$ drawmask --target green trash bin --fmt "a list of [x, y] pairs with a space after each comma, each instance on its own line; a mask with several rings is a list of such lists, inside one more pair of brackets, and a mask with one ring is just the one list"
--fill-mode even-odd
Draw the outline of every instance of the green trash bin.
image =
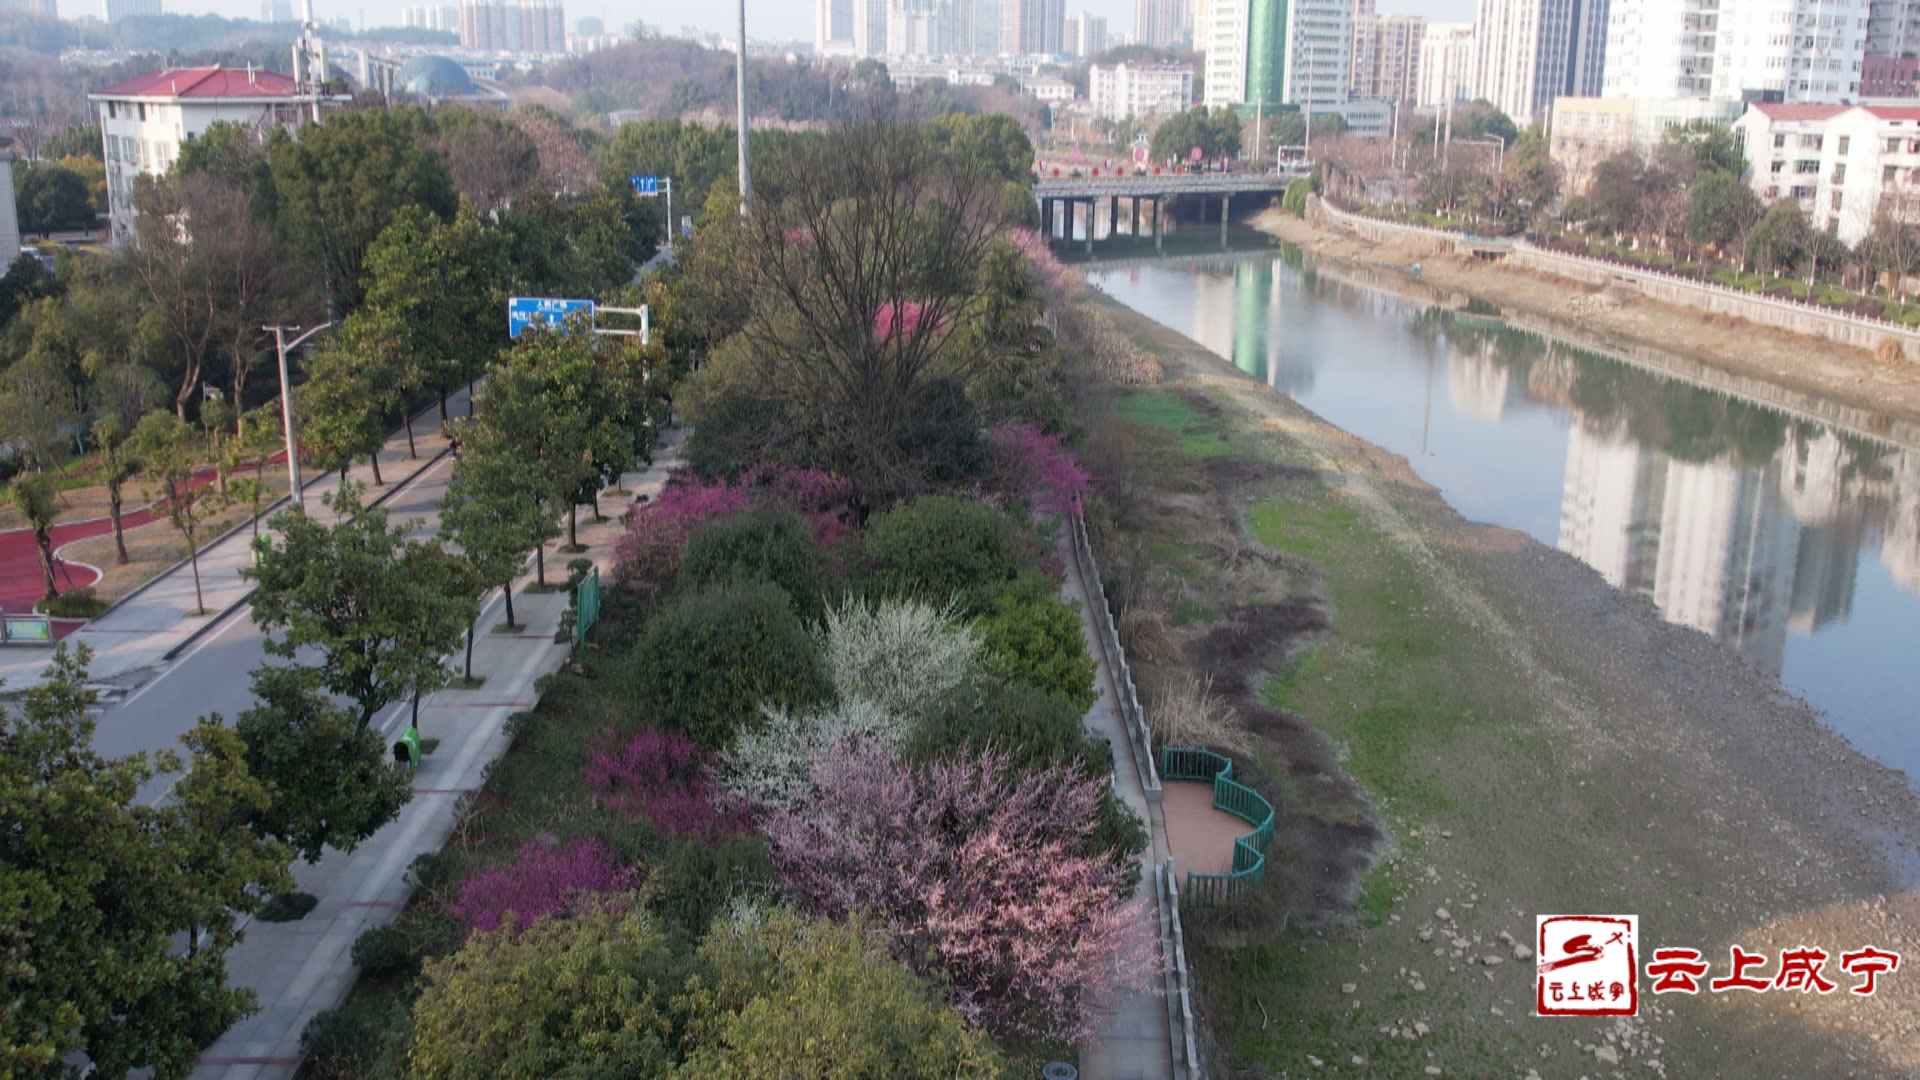
[[416, 770], [421, 759], [420, 737], [416, 727], [409, 726], [392, 747], [395, 762]]

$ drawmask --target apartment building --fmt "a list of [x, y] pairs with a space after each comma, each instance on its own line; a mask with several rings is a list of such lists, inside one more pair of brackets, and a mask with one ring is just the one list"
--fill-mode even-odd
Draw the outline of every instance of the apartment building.
[[1815, 226], [1832, 231], [1848, 244], [1855, 244], [1869, 232], [1876, 213], [1886, 204], [1907, 220], [1920, 220], [1920, 107], [1807, 104], [1754, 104], [1733, 124], [1742, 144], [1752, 188], [1767, 203], [1788, 197], [1798, 202]]

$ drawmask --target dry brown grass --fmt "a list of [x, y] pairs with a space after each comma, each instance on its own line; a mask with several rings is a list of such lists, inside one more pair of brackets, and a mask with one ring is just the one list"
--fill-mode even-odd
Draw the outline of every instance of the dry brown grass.
[[1903, 365], [1908, 361], [1899, 340], [1891, 337], [1882, 337], [1878, 342], [1875, 348], [1874, 353], [1876, 360], [1883, 364], [1890, 365]]
[[1158, 605], [1137, 604], [1127, 608], [1118, 620], [1117, 631], [1124, 647], [1129, 655], [1152, 662], [1163, 662], [1179, 658], [1179, 646], [1165, 618], [1158, 609]]
[[1156, 742], [1162, 745], [1206, 747], [1244, 754], [1250, 750], [1251, 736], [1241, 724], [1239, 714], [1225, 698], [1214, 691], [1212, 676], [1202, 678], [1190, 672], [1170, 678], [1163, 684], [1147, 709], [1148, 719]]
[[[163, 518], [124, 534], [130, 562], [119, 566], [112, 532], [67, 545], [59, 552], [62, 559], [85, 563], [100, 569], [104, 575], [93, 587], [98, 598], [111, 604], [187, 557], [187, 546], [180, 533]], [[247, 520], [251, 507], [243, 505], [230, 508], [201, 524], [198, 531], [203, 547], [236, 525]], [[266, 473], [268, 492], [260, 502], [263, 510], [284, 494], [288, 487], [284, 471], [276, 477], [271, 469]]]

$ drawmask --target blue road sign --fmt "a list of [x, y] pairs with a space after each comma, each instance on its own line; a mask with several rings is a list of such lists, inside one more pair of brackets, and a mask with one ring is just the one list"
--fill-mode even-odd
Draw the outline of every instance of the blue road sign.
[[629, 176], [636, 195], [643, 196], [658, 196], [660, 192], [660, 179], [656, 176]]
[[514, 339], [535, 323], [549, 328], [559, 329], [570, 315], [583, 312], [591, 319], [595, 312], [595, 302], [588, 300], [527, 298], [515, 297], [508, 300], [509, 336]]

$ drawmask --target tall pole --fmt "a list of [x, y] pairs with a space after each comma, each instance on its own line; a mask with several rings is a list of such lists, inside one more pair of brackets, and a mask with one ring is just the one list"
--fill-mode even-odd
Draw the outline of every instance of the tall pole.
[[276, 340], [285, 442], [291, 495], [298, 513], [304, 515], [305, 510], [295, 429], [295, 423], [290, 391], [290, 384], [284, 328], [277, 326], [273, 328]]
[[741, 212], [744, 217], [750, 212], [751, 200], [746, 79], [747, 45], [746, 0], [739, 0], [739, 25], [737, 87], [738, 161]]

